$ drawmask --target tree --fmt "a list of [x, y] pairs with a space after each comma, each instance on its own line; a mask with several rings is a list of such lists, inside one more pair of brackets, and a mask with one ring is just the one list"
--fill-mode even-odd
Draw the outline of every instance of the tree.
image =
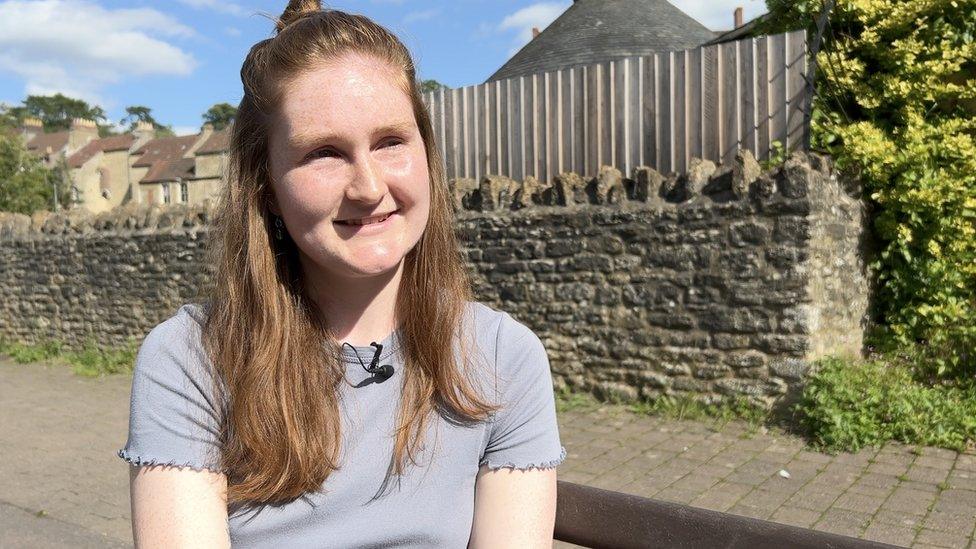
[[151, 108], [139, 105], [126, 107], [126, 116], [121, 119], [121, 124], [128, 124], [128, 131], [131, 132], [135, 130], [138, 123], [147, 123], [152, 125], [158, 136], [172, 136], [174, 133], [170, 125], [164, 125], [158, 122], [151, 114]]
[[64, 179], [59, 171], [46, 168], [39, 158], [29, 153], [18, 135], [0, 131], [0, 211], [16, 212], [29, 215], [39, 210], [55, 209], [54, 198], [56, 192], [64, 202], [65, 190]]
[[448, 88], [434, 79], [422, 80], [420, 89], [421, 93], [426, 93], [436, 91], [441, 88]]
[[202, 116], [205, 123], [212, 124], [215, 130], [221, 130], [226, 128], [236, 119], [237, 113], [237, 107], [225, 102], [216, 104], [209, 108]]
[[108, 121], [105, 112], [100, 106], [92, 106], [83, 100], [71, 98], [58, 93], [50, 96], [29, 95], [23, 102], [21, 106], [12, 107], [9, 111], [21, 124], [26, 117], [34, 117], [40, 119], [46, 132], [60, 131], [69, 129], [74, 118], [90, 119], [101, 125]]

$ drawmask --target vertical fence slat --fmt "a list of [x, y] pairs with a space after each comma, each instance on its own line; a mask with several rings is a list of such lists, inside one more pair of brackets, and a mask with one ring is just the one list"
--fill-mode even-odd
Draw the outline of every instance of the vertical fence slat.
[[661, 69], [661, 76], [659, 80], [659, 91], [658, 96], [659, 104], [660, 140], [659, 144], [660, 154], [660, 171], [667, 173], [672, 172], [674, 168], [673, 155], [673, 148], [674, 128], [673, 121], [674, 117], [673, 100], [674, 59], [673, 52], [657, 53], [659, 60], [658, 65]]
[[741, 108], [740, 113], [741, 147], [755, 153], [757, 149], [756, 144], [756, 82], [755, 59], [755, 40], [751, 38], [740, 41], [740, 61]]
[[534, 125], [535, 129], [533, 137], [535, 144], [535, 177], [541, 181], [545, 181], [546, 177], [547, 147], [547, 131], [546, 108], [547, 103], [546, 90], [546, 77], [545, 73], [538, 73], [535, 79], [534, 100], [535, 104], [534, 115]]
[[447, 179], [455, 179], [459, 177], [457, 166], [457, 117], [455, 111], [457, 89], [448, 89], [445, 94], [444, 101], [445, 123], [445, 168]]
[[586, 107], [586, 67], [578, 67], [571, 69], [572, 76], [573, 112], [573, 171], [577, 173], [585, 173], [587, 148]]
[[613, 89], [610, 95], [613, 102], [611, 117], [614, 123], [614, 155], [610, 164], [627, 173], [627, 166], [628, 144], [627, 135], [629, 123], [627, 107], [629, 103], [627, 80], [627, 59], [613, 60]]
[[658, 111], [657, 104], [658, 77], [659, 71], [656, 55], [644, 56], [644, 71], [643, 86], [644, 100], [642, 117], [643, 121], [643, 164], [659, 170], [658, 149], [658, 141], [659, 125], [657, 121], [657, 115]]
[[465, 178], [469, 178], [473, 177], [470, 159], [471, 141], [470, 118], [471, 102], [470, 98], [471, 92], [471, 87], [464, 87], [460, 89], [458, 108], [458, 164], [461, 177]]
[[805, 122], [805, 85], [807, 73], [806, 36], [804, 29], [787, 33], [787, 135], [785, 144], [788, 150], [795, 150], [803, 145]]
[[721, 163], [728, 165], [732, 162], [739, 144], [739, 75], [737, 42], [721, 44], [722, 54], [722, 78], [721, 109], [721, 122], [723, 127], [720, 159]]
[[573, 74], [572, 69], [564, 69], [559, 71], [560, 76], [559, 87], [561, 109], [560, 118], [560, 148], [561, 152], [559, 172], [565, 172], [574, 170], [575, 157], [574, 152], [575, 147], [573, 126], [574, 122], [573, 114], [574, 102], [572, 86], [573, 86]]
[[510, 127], [511, 112], [510, 99], [510, 79], [499, 80], [499, 163], [501, 167], [501, 174], [511, 177], [512, 170], [511, 163], [511, 152]]
[[687, 98], [687, 62], [686, 51], [672, 52], [674, 66], [673, 89], [674, 127], [673, 132], [674, 136], [673, 143], [674, 151], [672, 156], [674, 164], [672, 170], [681, 173], [687, 170], [687, 112], [686, 108]]
[[629, 58], [627, 66], [628, 97], [627, 106], [627, 119], [628, 123], [627, 136], [626, 163], [623, 169], [626, 176], [630, 176], [634, 167], [641, 164], [642, 145], [641, 136], [641, 57]]
[[688, 83], [688, 89], [686, 105], [687, 118], [688, 122], [686, 140], [688, 149], [687, 154], [688, 159], [693, 157], [702, 158], [703, 145], [702, 140], [703, 136], [702, 125], [702, 48], [696, 48], [688, 51], [688, 63], [687, 67]]
[[703, 158], [717, 162], [721, 159], [720, 144], [721, 125], [720, 120], [720, 102], [719, 97], [721, 89], [720, 71], [719, 70], [720, 54], [719, 45], [705, 47], [702, 51], [703, 81], [702, 85], [703, 93]]
[[768, 38], [764, 36], [756, 39], [756, 56], [755, 60], [757, 91], [756, 101], [757, 119], [757, 140], [756, 147], [757, 153], [756, 157], [760, 160], [767, 160], [769, 156], [770, 140], [770, 82], [768, 60]]
[[525, 78], [525, 85], [523, 99], [524, 139], [525, 144], [524, 149], [524, 169], [523, 178], [529, 176], [537, 177], [536, 162], [536, 150], [537, 142], [535, 138], [536, 133], [535, 122], [536, 100], [535, 95], [537, 75], [532, 75]]
[[779, 141], [781, 145], [786, 146], [787, 119], [786, 44], [785, 34], [768, 36], [770, 79], [770, 119], [769, 123], [770, 131], [770, 142]]
[[585, 77], [585, 98], [586, 102], [585, 123], [585, 140], [586, 154], [582, 174], [590, 173], [597, 164], [600, 134], [598, 121], [599, 89], [599, 82], [600, 64], [595, 64], [584, 67]]
[[524, 92], [525, 78], [520, 76], [510, 79], [510, 88], [512, 93], [511, 102], [513, 108], [510, 138], [512, 155], [511, 161], [512, 169], [510, 177], [517, 180], [524, 180], [525, 167], [524, 153], [525, 149], [524, 140], [525, 133], [524, 110]]
[[613, 101], [612, 97], [613, 91], [613, 66], [611, 62], [601, 63], [600, 94], [599, 113], [601, 146], [598, 155], [598, 163], [587, 176], [595, 176], [602, 165], [613, 164], [614, 154], [614, 138]]
[[490, 140], [488, 137], [488, 120], [489, 114], [488, 110], [487, 85], [479, 85], [474, 87], [476, 92], [477, 117], [476, 121], [477, 133], [477, 139], [476, 146], [478, 154], [477, 158], [476, 179], [480, 179], [487, 174], [487, 168], [490, 151]]
[[546, 133], [546, 153], [545, 170], [543, 182], [549, 182], [558, 169], [558, 157], [559, 153], [558, 146], [559, 113], [558, 90], [558, 71], [546, 72], [544, 91], [546, 98], [546, 109], [544, 114]]

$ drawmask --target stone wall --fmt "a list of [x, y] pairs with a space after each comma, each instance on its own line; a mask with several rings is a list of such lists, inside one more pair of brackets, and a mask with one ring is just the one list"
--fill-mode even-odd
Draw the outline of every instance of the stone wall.
[[[827, 354], [860, 354], [868, 294], [862, 247], [863, 211], [856, 188], [837, 177], [828, 158], [797, 153], [781, 167], [764, 174], [750, 154], [741, 154], [732, 167], [717, 168], [711, 162], [696, 161], [687, 175], [666, 177], [648, 168], [637, 168], [628, 178], [609, 166], [588, 182], [573, 174], [562, 174], [549, 186], [530, 179], [519, 183], [500, 177], [453, 181], [451, 187], [458, 214], [458, 233], [478, 299], [508, 312], [533, 328], [547, 346], [557, 384], [627, 399], [682, 391], [712, 397], [742, 395], [768, 402], [788, 392], [802, 378], [812, 359]], [[208, 212], [203, 208], [131, 206], [97, 216], [37, 214], [33, 217], [0, 214], [0, 338], [28, 341], [53, 338], [79, 345], [89, 339], [114, 345], [141, 336], [185, 302], [197, 300], [209, 277], [204, 251]]]

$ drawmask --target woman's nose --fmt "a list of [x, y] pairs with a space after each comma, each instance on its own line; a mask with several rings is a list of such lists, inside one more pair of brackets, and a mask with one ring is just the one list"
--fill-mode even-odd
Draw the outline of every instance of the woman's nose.
[[368, 158], [357, 163], [352, 180], [346, 190], [346, 197], [350, 200], [368, 203], [375, 203], [381, 201], [384, 196], [388, 191], [387, 185], [384, 180], [382, 169], [375, 164]]

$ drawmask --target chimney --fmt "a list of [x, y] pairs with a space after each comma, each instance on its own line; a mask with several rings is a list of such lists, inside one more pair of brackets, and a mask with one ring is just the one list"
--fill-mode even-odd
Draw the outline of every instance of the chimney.
[[35, 117], [28, 117], [23, 120], [22, 127], [22, 137], [25, 143], [28, 142], [38, 135], [43, 133], [43, 122], [39, 119]]
[[134, 151], [155, 137], [156, 132], [154, 126], [150, 123], [141, 121], [136, 123], [136, 125], [132, 132], [136, 139], [130, 150]]
[[201, 126], [201, 131], [198, 135], [198, 138], [184, 156], [188, 158], [192, 157], [195, 153], [212, 135], [214, 131], [214, 126], [210, 123], [206, 123]]
[[71, 154], [74, 151], [78, 150], [92, 140], [99, 138], [98, 129], [95, 121], [75, 117], [72, 121], [69, 131], [67, 150], [67, 154]]
[[743, 7], [740, 6], [735, 9], [734, 14], [734, 28], [736, 29], [744, 25], [743, 18]]
[[540, 33], [539, 29], [537, 27], [533, 27], [532, 30], [532, 38], [535, 39]]

